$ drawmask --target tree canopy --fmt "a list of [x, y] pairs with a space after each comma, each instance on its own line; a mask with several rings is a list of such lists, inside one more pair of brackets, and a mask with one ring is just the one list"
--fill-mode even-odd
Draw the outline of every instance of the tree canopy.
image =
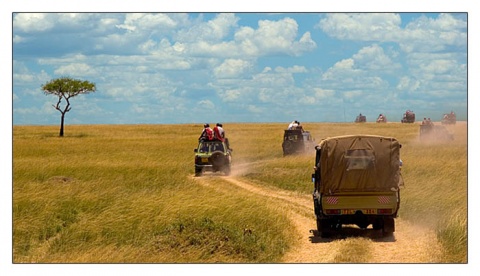
[[[81, 94], [87, 94], [96, 91], [96, 86], [94, 83], [84, 80], [75, 79], [68, 77], [63, 77], [61, 78], [53, 79], [41, 86], [45, 95], [54, 95], [58, 97], [58, 102], [52, 106], [61, 113], [61, 121], [60, 136], [63, 136], [64, 132], [64, 118], [65, 114], [71, 110], [70, 101], [71, 98]], [[62, 100], [65, 100], [65, 105], [62, 105]]]

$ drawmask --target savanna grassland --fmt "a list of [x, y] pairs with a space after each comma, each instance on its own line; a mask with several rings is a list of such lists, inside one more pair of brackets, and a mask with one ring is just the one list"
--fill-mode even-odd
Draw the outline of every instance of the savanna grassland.
[[[193, 151], [202, 128], [201, 124], [169, 125], [94, 125], [66, 126], [64, 137], [58, 137], [58, 126], [13, 126], [13, 263], [282, 263], [299, 241], [294, 219], [289, 214], [290, 206], [282, 203], [279, 191], [305, 197], [309, 197], [313, 189], [310, 177], [314, 163], [313, 152], [302, 155], [283, 157], [281, 145], [285, 124], [223, 124], [233, 150], [232, 176], [212, 175], [194, 177]], [[460, 122], [446, 128], [455, 135], [454, 141], [422, 141], [418, 138], [419, 124], [381, 123], [303, 123], [317, 141], [324, 137], [349, 134], [372, 134], [396, 137], [402, 144], [401, 157], [403, 161], [402, 173], [405, 182], [399, 216], [409, 224], [432, 229], [441, 247], [440, 257], [429, 260], [420, 259], [416, 262], [447, 263], [467, 263], [467, 123]], [[248, 184], [261, 189], [275, 191], [277, 199], [241, 188], [235, 182]], [[367, 254], [354, 259], [335, 259], [331, 262], [370, 262]], [[314, 223], [312, 202], [312, 213], [305, 214]], [[394, 258], [385, 262], [397, 263]]]

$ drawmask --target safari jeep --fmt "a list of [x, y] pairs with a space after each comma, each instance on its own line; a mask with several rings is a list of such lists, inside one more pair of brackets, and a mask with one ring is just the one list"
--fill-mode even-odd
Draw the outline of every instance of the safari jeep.
[[323, 237], [327, 237], [345, 225], [356, 225], [364, 230], [371, 224], [373, 229], [381, 230], [385, 236], [395, 232], [395, 221], [400, 205], [400, 187], [404, 185], [401, 174], [400, 145], [396, 138], [368, 135], [350, 135], [329, 138], [322, 140], [320, 144], [315, 147], [316, 153], [314, 172], [311, 179], [314, 183], [313, 199], [317, 225], [318, 233], [314, 233]]
[[314, 143], [314, 139], [311, 135], [309, 131], [305, 131], [300, 129], [296, 129], [292, 130], [284, 130], [284, 135], [282, 144], [283, 154], [284, 156], [293, 154], [304, 153], [308, 151], [308, 149], [313, 148], [315, 144]]
[[217, 140], [213, 140], [211, 141], [200, 141], [197, 148], [194, 149], [195, 155], [195, 176], [200, 176], [205, 171], [217, 172], [218, 171], [222, 172], [226, 175], [229, 175], [231, 170], [231, 154], [232, 150], [227, 145], [227, 143]]

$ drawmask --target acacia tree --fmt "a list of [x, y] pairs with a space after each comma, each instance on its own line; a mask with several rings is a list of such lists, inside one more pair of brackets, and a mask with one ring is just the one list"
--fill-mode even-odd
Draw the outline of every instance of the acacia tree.
[[[71, 110], [70, 103], [71, 98], [81, 94], [87, 94], [93, 92], [95, 92], [96, 88], [95, 84], [88, 81], [81, 80], [77, 79], [73, 79], [68, 77], [61, 77], [63, 78], [53, 79], [41, 86], [45, 95], [54, 95], [58, 97], [58, 102], [52, 106], [61, 113], [61, 121], [60, 132], [59, 136], [63, 137], [64, 131], [64, 120], [65, 114]], [[62, 105], [62, 100], [66, 101]]]

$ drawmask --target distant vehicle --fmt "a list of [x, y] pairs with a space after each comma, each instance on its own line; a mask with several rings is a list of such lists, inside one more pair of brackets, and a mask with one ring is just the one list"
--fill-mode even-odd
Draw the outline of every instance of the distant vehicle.
[[387, 121], [387, 119], [385, 115], [381, 114], [380, 113], [376, 121], [378, 123], [386, 123]]
[[395, 138], [389, 137], [369, 135], [349, 135], [326, 138], [316, 148], [316, 155], [314, 173], [311, 178], [314, 183], [313, 200], [318, 231], [313, 234], [327, 237], [340, 229], [344, 225], [356, 225], [365, 230], [370, 224], [374, 230], [381, 230], [384, 235], [389, 235], [395, 231], [395, 221], [400, 205], [400, 189], [403, 185], [403, 179], [401, 173], [400, 144]]
[[401, 122], [404, 123], [414, 123], [415, 121], [415, 113], [413, 111], [409, 110], [407, 110], [404, 114], [402, 119]]
[[419, 134], [420, 140], [427, 141], [450, 141], [454, 140], [454, 135], [448, 131], [445, 127], [445, 126], [440, 125], [426, 124], [422, 124], [421, 126], [420, 124], [420, 129]]
[[452, 110], [450, 113], [444, 114], [441, 122], [443, 123], [441, 124], [456, 124], [456, 115]]
[[212, 140], [208, 141], [199, 141], [198, 147], [194, 149], [195, 155], [195, 176], [200, 176], [205, 171], [218, 172], [222, 172], [226, 175], [229, 175], [231, 171], [232, 153], [233, 150], [227, 146], [227, 143], [217, 140]]
[[313, 150], [314, 146], [315, 146], [314, 141], [309, 131], [306, 131], [302, 129], [293, 129], [289, 130], [284, 130], [283, 143], [282, 141], [283, 156], [294, 154], [302, 153], [307, 152], [309, 148]]
[[356, 117], [355, 122], [356, 123], [361, 123], [366, 122], [366, 116], [361, 114], [361, 113]]

